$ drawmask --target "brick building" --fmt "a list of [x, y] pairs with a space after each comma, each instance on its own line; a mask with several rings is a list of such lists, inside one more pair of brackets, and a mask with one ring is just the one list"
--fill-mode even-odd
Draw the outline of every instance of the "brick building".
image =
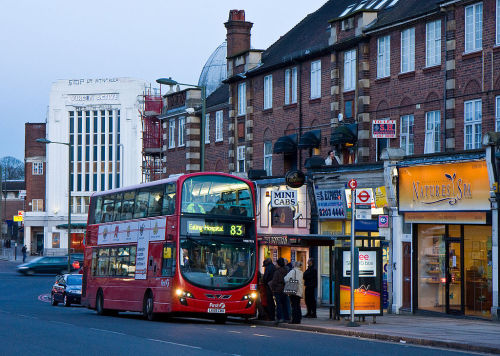
[[29, 252], [33, 254], [41, 253], [43, 249], [44, 226], [46, 225], [45, 208], [45, 200], [46, 194], [45, 187], [46, 157], [46, 145], [36, 142], [36, 139], [46, 137], [46, 123], [25, 123], [25, 166], [26, 198], [24, 223], [25, 229], [25, 238], [24, 242], [27, 247]]

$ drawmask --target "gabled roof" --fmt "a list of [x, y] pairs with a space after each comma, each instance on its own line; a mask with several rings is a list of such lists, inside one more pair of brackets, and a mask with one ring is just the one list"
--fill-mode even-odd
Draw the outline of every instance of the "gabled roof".
[[229, 101], [229, 84], [224, 83], [221, 85], [207, 97], [206, 104], [207, 108], [208, 108], [223, 104], [227, 104]]

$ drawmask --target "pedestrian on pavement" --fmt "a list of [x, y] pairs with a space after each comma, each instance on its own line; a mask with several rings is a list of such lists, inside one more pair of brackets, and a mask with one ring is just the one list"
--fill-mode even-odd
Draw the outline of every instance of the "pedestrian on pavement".
[[263, 283], [265, 287], [265, 295], [267, 303], [265, 309], [267, 316], [269, 320], [274, 321], [275, 319], [275, 314], [276, 308], [275, 303], [273, 298], [273, 294], [269, 284], [273, 278], [276, 268], [271, 259], [272, 258], [266, 258], [263, 263], [264, 269], [265, 267], [263, 278]]
[[302, 315], [300, 303], [303, 293], [303, 289], [304, 285], [303, 280], [303, 273], [301, 269], [302, 264], [299, 260], [294, 263], [294, 268], [285, 276], [284, 280], [287, 282], [292, 279], [298, 281], [298, 286], [297, 293], [294, 295], [290, 294], [289, 296], [291, 303], [292, 314], [292, 318], [291, 323], [294, 324], [300, 324], [301, 322]]
[[278, 264], [278, 269], [274, 272], [272, 280], [268, 283], [271, 289], [275, 300], [277, 312], [276, 315], [277, 320], [275, 322], [276, 324], [280, 322], [289, 322], [290, 320], [289, 313], [286, 304], [286, 294], [284, 294], [284, 289], [285, 283], [284, 278], [288, 272], [288, 271], [285, 265], [285, 261], [283, 258], [279, 258], [277, 262]]
[[[288, 312], [288, 315], [291, 315], [292, 312], [290, 299], [288, 295], [285, 292], [284, 297], [284, 303]], [[292, 262], [288, 262], [288, 261], [285, 257], [284, 259], [285, 267], [287, 271], [287, 273], [293, 269], [293, 265]]]
[[317, 275], [317, 271], [314, 265], [314, 261], [311, 257], [308, 261], [308, 266], [307, 270], [303, 274], [304, 283], [305, 289], [305, 301], [307, 308], [307, 313], [303, 317], [310, 318], [316, 318], [316, 303], [315, 290], [317, 287], [318, 282]]
[[26, 245], [23, 245], [22, 249], [23, 263], [26, 261], [27, 251], [27, 249]]

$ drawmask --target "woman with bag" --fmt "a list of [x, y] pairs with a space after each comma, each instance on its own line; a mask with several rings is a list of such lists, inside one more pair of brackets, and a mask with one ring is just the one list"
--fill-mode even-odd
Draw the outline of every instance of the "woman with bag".
[[303, 273], [301, 269], [302, 264], [299, 260], [294, 263], [294, 267], [284, 278], [285, 282], [285, 286], [284, 290], [286, 294], [290, 297], [291, 302], [292, 314], [292, 324], [300, 324], [302, 316], [300, 302], [303, 292]]

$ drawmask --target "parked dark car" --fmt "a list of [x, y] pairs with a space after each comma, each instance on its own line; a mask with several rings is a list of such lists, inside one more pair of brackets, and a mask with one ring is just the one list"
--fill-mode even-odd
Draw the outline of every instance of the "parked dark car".
[[[28, 275], [32, 275], [36, 273], [59, 274], [66, 272], [68, 272], [68, 256], [44, 256], [36, 258], [29, 262], [22, 264], [17, 267], [17, 271], [23, 274]], [[81, 265], [83, 265], [83, 254], [71, 254], [71, 271], [75, 271], [80, 269]]]
[[62, 303], [66, 306], [70, 306], [72, 304], [80, 304], [81, 300], [82, 280], [82, 274], [65, 274], [63, 275], [58, 275], [54, 284], [52, 287], [51, 296], [51, 304], [54, 306], [58, 305], [58, 303]]

